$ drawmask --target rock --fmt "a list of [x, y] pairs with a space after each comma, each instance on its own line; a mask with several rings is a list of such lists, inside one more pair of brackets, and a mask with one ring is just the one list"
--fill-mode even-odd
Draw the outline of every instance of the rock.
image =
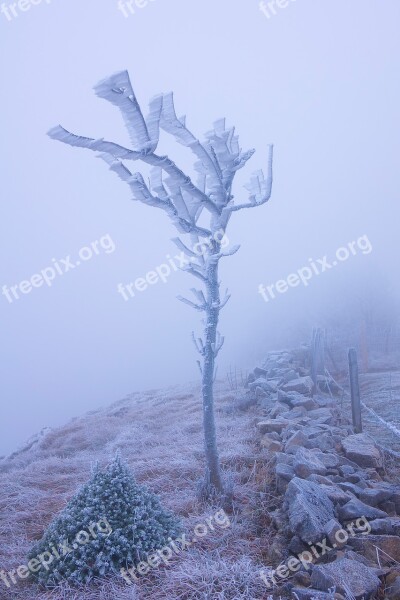
[[288, 464], [293, 465], [293, 461], [294, 459], [292, 455], [286, 455], [288, 454], [281, 452], [283, 453], [277, 453], [275, 456], [276, 465], [277, 464]]
[[338, 455], [331, 453], [324, 453], [320, 451], [316, 450], [313, 450], [313, 452], [318, 459], [326, 467], [331, 469], [336, 468], [339, 466], [339, 459]]
[[290, 528], [292, 532], [300, 537], [304, 542], [319, 542], [323, 539], [325, 526], [329, 521], [335, 517], [333, 504], [326, 494], [318, 484], [295, 477], [289, 483], [286, 491], [285, 498], [288, 506], [289, 522]]
[[283, 414], [287, 412], [287, 407], [286, 405], [279, 402], [276, 402], [272, 407], [272, 408], [269, 414], [270, 418], [274, 419]]
[[295, 453], [297, 451], [298, 447], [305, 447], [306, 442], [307, 444], [308, 439], [301, 430], [299, 430], [293, 434], [287, 441], [285, 445], [285, 452]]
[[316, 448], [324, 452], [329, 452], [335, 449], [336, 443], [334, 437], [328, 433], [321, 433], [321, 435], [309, 440], [307, 447], [312, 448]]
[[296, 600], [332, 600], [332, 594], [330, 593], [322, 592], [314, 589], [308, 588], [292, 588], [291, 592], [292, 594], [292, 598]]
[[245, 411], [247, 410], [256, 404], [257, 400], [256, 396], [253, 391], [249, 392], [249, 390], [248, 392], [242, 396], [236, 399], [234, 406], [235, 409], [241, 411]]
[[345, 550], [342, 554], [343, 554], [342, 558], [347, 558], [350, 560], [355, 560], [362, 563], [363, 564], [368, 567], [369, 567], [373, 566], [371, 562], [364, 557], [359, 554], [358, 554], [352, 550]]
[[352, 483], [338, 481], [337, 483], [338, 485], [342, 490], [351, 492], [353, 494], [358, 497], [360, 496], [363, 490], [362, 488]]
[[372, 438], [366, 434], [355, 434], [349, 436], [342, 441], [343, 449], [347, 458], [354, 462], [361, 467], [383, 468], [383, 458], [382, 454], [375, 444]]
[[339, 508], [338, 514], [341, 522], [363, 517], [367, 519], [375, 519], [384, 518], [388, 516], [386, 513], [376, 508], [371, 507], [365, 504], [359, 500], [355, 498], [353, 498], [346, 504]]
[[322, 485], [330, 486], [334, 486], [333, 482], [327, 477], [316, 474], [312, 474], [306, 479], [309, 481]]
[[369, 560], [376, 563], [378, 554], [379, 558], [380, 564], [390, 564], [394, 562], [400, 563], [400, 537], [389, 535], [358, 535], [349, 539], [348, 543], [356, 552], [362, 555]]
[[[292, 535], [290, 541], [288, 545], [288, 548], [291, 553], [295, 554], [300, 555], [303, 551], [308, 550], [308, 546], [306, 546], [304, 542], [296, 535]], [[297, 582], [301, 585], [304, 585], [299, 582]]]
[[270, 439], [277, 441], [280, 441], [281, 439], [280, 434], [276, 432], [271, 432], [267, 434]]
[[381, 503], [380, 508], [384, 511], [389, 515], [394, 517], [397, 513], [396, 512], [396, 508], [394, 502], [390, 501], [386, 501]]
[[313, 410], [318, 408], [318, 404], [310, 397], [305, 397], [301, 395], [288, 394], [290, 403], [293, 408], [302, 407], [309, 411]]
[[344, 465], [339, 468], [339, 473], [344, 477], [345, 477], [354, 473], [355, 472], [354, 468], [348, 465]]
[[287, 383], [294, 380], [298, 379], [299, 377], [298, 373], [293, 369], [289, 369], [282, 375], [281, 380], [283, 384]]
[[396, 491], [393, 496], [392, 499], [395, 505], [396, 512], [400, 515], [400, 491]]
[[277, 481], [277, 488], [280, 493], [285, 492], [288, 482], [292, 480], [295, 475], [294, 470], [292, 466], [288, 464], [281, 463], [276, 465], [275, 470]]
[[334, 417], [330, 409], [326, 408], [320, 408], [313, 410], [309, 411], [308, 415], [314, 423], [329, 424], [333, 424], [334, 420]]
[[267, 370], [259, 367], [256, 367], [253, 371], [254, 377], [254, 381], [261, 378], [267, 379]]
[[378, 535], [395, 535], [400, 536], [400, 519], [396, 518], [390, 518], [388, 519], [378, 519], [370, 521], [369, 524], [371, 528], [371, 533]]
[[303, 417], [308, 414], [307, 413], [306, 409], [303, 407], [296, 407], [287, 412], [282, 414], [282, 418], [287, 418], [285, 419], [291, 420], [298, 419]]
[[325, 526], [325, 533], [332, 547], [336, 548], [336, 547], [340, 548], [346, 544], [346, 542], [340, 542], [336, 537], [337, 531], [341, 531], [342, 527], [340, 523], [335, 519], [331, 519]]
[[362, 491], [359, 497], [361, 501], [373, 507], [376, 507], [383, 502], [390, 499], [393, 494], [393, 492], [387, 489], [382, 489], [376, 488], [374, 489], [366, 489]]
[[321, 487], [325, 492], [334, 505], [343, 505], [347, 503], [352, 499], [351, 495], [347, 492], [343, 491], [342, 489], [335, 485], [328, 485], [322, 484]]
[[386, 592], [386, 596], [387, 600], [399, 600], [400, 596], [400, 576], [398, 576], [394, 581], [388, 588]]
[[301, 478], [306, 479], [309, 475], [313, 474], [325, 475], [327, 470], [324, 464], [317, 458], [313, 452], [305, 448], [300, 447], [296, 451], [293, 464], [296, 475]]
[[245, 387], [248, 388], [250, 383], [254, 382], [256, 378], [255, 379], [254, 374], [250, 373], [247, 377], [247, 378], [246, 382]]
[[276, 385], [269, 381], [263, 378], [259, 378], [254, 381], [248, 384], [250, 389], [254, 389], [257, 387], [259, 387], [265, 391], [265, 392], [272, 393], [276, 392], [277, 388]]
[[261, 400], [265, 398], [269, 398], [270, 396], [268, 392], [264, 391], [261, 387], [257, 386], [255, 389], [255, 397], [257, 400]]
[[283, 444], [278, 441], [270, 438], [268, 434], [266, 434], [262, 437], [261, 441], [261, 445], [265, 448], [270, 452], [281, 452], [283, 448]]
[[324, 565], [318, 565], [313, 568], [311, 579], [311, 584], [316, 588], [326, 592], [332, 588], [343, 595], [347, 596], [347, 590], [351, 590], [350, 591], [355, 600], [360, 600], [369, 598], [376, 593], [381, 583], [374, 568], [368, 567], [357, 561], [344, 558]]
[[292, 392], [294, 391], [304, 395], [311, 395], [313, 387], [313, 382], [310, 376], [305, 376], [307, 377], [302, 377], [291, 381], [287, 383], [282, 386], [282, 390], [285, 392]]
[[278, 419], [274, 420], [265, 420], [258, 423], [257, 426], [258, 430], [263, 434], [271, 432], [277, 432], [279, 433], [289, 425], [289, 421]]
[[364, 472], [367, 478], [372, 481], [382, 481], [382, 479], [381, 477], [375, 469], [369, 468], [367, 469], [365, 469]]

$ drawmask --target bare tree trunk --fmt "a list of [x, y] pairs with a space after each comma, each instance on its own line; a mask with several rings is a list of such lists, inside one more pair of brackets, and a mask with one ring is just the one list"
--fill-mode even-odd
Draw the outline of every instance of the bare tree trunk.
[[214, 384], [215, 361], [217, 334], [220, 306], [220, 301], [218, 275], [218, 260], [214, 264], [210, 264], [207, 275], [206, 289], [207, 295], [207, 302], [205, 332], [204, 357], [202, 373], [203, 417], [205, 444], [206, 466], [206, 487], [213, 486], [217, 492], [223, 492], [223, 487], [216, 438], [216, 434], [214, 410], [214, 396], [213, 392]]

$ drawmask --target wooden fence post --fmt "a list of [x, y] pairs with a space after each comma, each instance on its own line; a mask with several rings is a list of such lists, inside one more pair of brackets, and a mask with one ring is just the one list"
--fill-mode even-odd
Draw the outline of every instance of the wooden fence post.
[[355, 433], [362, 433], [362, 424], [361, 407], [359, 383], [358, 370], [357, 353], [355, 349], [350, 349], [348, 354], [349, 362], [349, 371], [351, 395], [352, 409], [352, 415], [353, 425]]

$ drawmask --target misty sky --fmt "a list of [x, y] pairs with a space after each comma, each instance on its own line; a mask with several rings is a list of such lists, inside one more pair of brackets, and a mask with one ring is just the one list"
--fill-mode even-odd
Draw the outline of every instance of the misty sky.
[[[0, 425], [0, 455], [11, 451], [44, 426], [56, 426], [85, 411], [106, 405], [130, 392], [198, 379], [196, 355], [189, 336], [193, 328], [200, 333], [199, 315], [175, 299], [195, 284], [189, 275], [174, 272], [166, 283], [157, 283], [126, 302], [117, 290], [118, 283], [128, 284], [178, 253], [170, 238], [177, 235], [164, 213], [132, 201], [129, 189], [91, 152], [50, 141], [45, 132], [58, 123], [79, 134], [130, 144], [118, 109], [94, 96], [92, 85], [117, 70], [128, 69], [138, 99], [147, 111], [148, 100], [157, 93], [174, 90], [178, 115], [186, 114], [188, 127], [201, 137], [220, 116], [236, 127], [243, 148], [256, 148], [256, 154], [236, 179], [235, 198], [247, 200], [244, 185], [253, 171], [266, 166], [268, 143], [275, 143], [274, 188], [270, 204], [233, 215], [228, 232], [230, 244], [242, 244], [240, 252], [222, 263], [223, 287], [229, 287], [233, 297], [222, 315], [220, 328], [227, 337], [218, 372], [223, 378], [230, 365], [245, 368], [261, 360], [263, 352], [291, 330], [311, 322], [314, 316], [354, 294], [359, 281], [371, 280], [379, 270], [390, 291], [398, 286], [399, 170], [399, 29], [400, 6], [398, 0], [295, 0], [266, 18], [256, 0], [150, 1], [126, 18], [115, 0], [46, 0], [15, 17], [7, 10], [0, 14], [2, 88], [1, 103], [1, 286], [13, 286], [69, 256], [76, 262], [80, 250], [96, 240], [98, 253], [53, 281], [9, 301], [4, 293], [0, 297], [1, 338], [0, 383], [2, 410]], [[367, 235], [371, 250], [361, 250], [332, 269], [266, 303], [258, 292], [260, 282], [267, 286], [309, 264], [309, 259], [335, 255], [336, 249]], [[164, 133], [160, 147], [191, 174], [193, 158]]]

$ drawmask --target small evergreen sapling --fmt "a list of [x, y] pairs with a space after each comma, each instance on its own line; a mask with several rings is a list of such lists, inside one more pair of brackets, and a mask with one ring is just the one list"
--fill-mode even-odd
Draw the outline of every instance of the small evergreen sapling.
[[[96, 468], [89, 482], [81, 487], [65, 508], [48, 527], [42, 539], [35, 544], [29, 554], [29, 559], [36, 559], [46, 553], [41, 568], [33, 575], [38, 582], [48, 587], [56, 585], [63, 580], [76, 584], [87, 583], [95, 578], [118, 572], [122, 568], [145, 559], [148, 553], [164, 547], [168, 542], [168, 538], [175, 538], [181, 533], [181, 525], [176, 517], [162, 507], [158, 497], [136, 482], [127, 465], [117, 455], [113, 462], [103, 471]], [[101, 522], [103, 527], [95, 528]], [[86, 535], [77, 535], [85, 531]]]

